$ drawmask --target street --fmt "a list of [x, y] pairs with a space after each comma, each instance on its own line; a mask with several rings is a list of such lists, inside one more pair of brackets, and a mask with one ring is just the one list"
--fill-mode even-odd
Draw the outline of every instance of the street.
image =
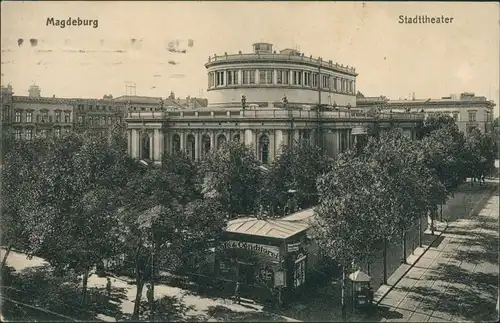
[[498, 299], [498, 289], [499, 267], [498, 261], [499, 225], [499, 198], [498, 191], [490, 197], [485, 207], [476, 215], [466, 219], [461, 219], [450, 223], [448, 228], [443, 235], [423, 256], [398, 284], [381, 302], [380, 306], [386, 309], [387, 315], [381, 319], [385, 322], [427, 322], [490, 321], [497, 321], [498, 315], [495, 307]]

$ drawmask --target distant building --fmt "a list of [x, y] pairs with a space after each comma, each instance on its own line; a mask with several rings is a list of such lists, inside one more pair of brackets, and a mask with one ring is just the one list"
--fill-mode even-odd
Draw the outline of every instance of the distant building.
[[22, 138], [31, 139], [36, 136], [59, 136], [64, 133], [72, 132], [73, 124], [73, 109], [71, 100], [52, 97], [42, 97], [39, 86], [33, 85], [29, 88], [29, 96], [11, 96], [11, 105], [2, 103], [2, 107], [5, 123], [5, 130], [9, 129], [13, 131], [15, 138], [19, 139]]
[[491, 132], [493, 120], [493, 110], [496, 104], [492, 101], [483, 96], [477, 96], [473, 93], [461, 93], [460, 96], [452, 95], [438, 99], [406, 99], [390, 100], [383, 96], [377, 97], [366, 97], [358, 92], [357, 99], [357, 109], [367, 111], [375, 109], [382, 112], [391, 112], [395, 114], [399, 114], [409, 112], [423, 112], [426, 117], [438, 114], [446, 114], [454, 118], [461, 132], [468, 133], [474, 128], [478, 129], [483, 133], [487, 133]]
[[73, 107], [75, 114], [75, 123], [74, 127], [76, 131], [80, 132], [89, 130], [102, 135], [109, 134], [109, 129], [116, 126], [120, 126], [124, 132], [125, 126], [124, 119], [127, 110], [125, 105], [107, 96], [106, 98], [100, 99], [74, 99], [73, 103]]

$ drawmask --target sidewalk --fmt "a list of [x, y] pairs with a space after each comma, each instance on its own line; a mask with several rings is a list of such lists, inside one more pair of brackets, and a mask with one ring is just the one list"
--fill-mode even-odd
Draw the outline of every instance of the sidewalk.
[[422, 322], [495, 321], [499, 318], [495, 308], [498, 297], [498, 279], [499, 275], [498, 254], [498, 215], [499, 200], [498, 192], [489, 198], [487, 203], [477, 215], [451, 223], [442, 235], [442, 240], [435, 244], [400, 278], [398, 283], [380, 301], [379, 305], [385, 314], [380, 317], [381, 321], [417, 321]]
[[[407, 263], [400, 266], [388, 279], [386, 285], [382, 285], [374, 294], [374, 303], [379, 304], [383, 299], [401, 280], [407, 273], [424, 255], [431, 248], [439, 244], [443, 234], [448, 228], [448, 222], [435, 221], [436, 229], [433, 236], [431, 230], [426, 230], [424, 234], [424, 240], [422, 246], [415, 249], [415, 252], [406, 259]], [[484, 202], [489, 198], [492, 192], [491, 188], [481, 193], [481, 196], [474, 205], [470, 206], [470, 210], [466, 216], [470, 217], [478, 211], [478, 208], [483, 206]], [[443, 208], [445, 214], [444, 219], [456, 220], [456, 214], [461, 212], [452, 206], [445, 205]], [[470, 202], [470, 196], [463, 192], [457, 192], [455, 198], [458, 199], [466, 198]], [[488, 181], [498, 183], [498, 180], [494, 181]]]

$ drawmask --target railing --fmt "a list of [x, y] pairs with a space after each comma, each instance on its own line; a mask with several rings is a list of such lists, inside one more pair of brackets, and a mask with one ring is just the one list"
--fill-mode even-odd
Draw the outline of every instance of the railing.
[[327, 68], [331, 68], [348, 73], [355, 73], [356, 69], [352, 67], [340, 64], [309, 57], [295, 55], [281, 54], [262, 54], [249, 53], [245, 54], [236, 54], [216, 56], [210, 56], [207, 65], [217, 62], [228, 61], [235, 61], [256, 59], [263, 60], [279, 61], [298, 62], [305, 62], [313, 64], [319, 66]]
[[289, 111], [282, 109], [266, 109], [244, 110], [211, 110], [168, 112], [149, 111], [137, 112], [129, 112], [126, 119], [130, 121], [137, 120], [168, 120], [217, 119], [313, 119], [354, 119], [411, 120], [424, 120], [424, 114], [420, 113], [382, 113], [374, 116], [364, 112], [358, 112], [345, 110], [333, 111], [322, 111], [318, 114], [316, 110], [295, 110]]

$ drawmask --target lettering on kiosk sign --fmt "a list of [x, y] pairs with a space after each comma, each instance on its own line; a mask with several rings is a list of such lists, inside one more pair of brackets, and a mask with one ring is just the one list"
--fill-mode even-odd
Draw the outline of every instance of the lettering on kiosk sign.
[[236, 248], [249, 250], [258, 252], [269, 256], [276, 259], [279, 259], [279, 248], [275, 246], [271, 246], [254, 243], [239, 241], [225, 241], [221, 246], [221, 248], [226, 249], [231, 249]]

